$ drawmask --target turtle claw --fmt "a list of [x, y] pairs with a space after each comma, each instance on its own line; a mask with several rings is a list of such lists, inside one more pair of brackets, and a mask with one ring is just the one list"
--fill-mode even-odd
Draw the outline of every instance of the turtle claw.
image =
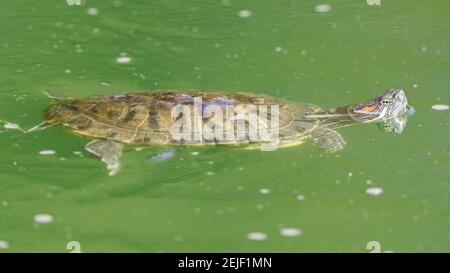
[[120, 170], [121, 165], [120, 162], [120, 158], [122, 154], [122, 149], [123, 145], [118, 142], [106, 140], [93, 140], [85, 145], [85, 150], [101, 158], [102, 162], [106, 163], [106, 167], [109, 171], [109, 176], [113, 176], [117, 174]]

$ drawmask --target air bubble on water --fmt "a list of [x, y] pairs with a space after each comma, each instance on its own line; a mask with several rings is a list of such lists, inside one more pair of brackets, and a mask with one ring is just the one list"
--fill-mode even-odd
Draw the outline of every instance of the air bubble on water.
[[4, 124], [4, 128], [7, 129], [11, 129], [20, 130], [20, 127], [16, 124], [7, 122], [7, 123]]
[[412, 86], [413, 88], [417, 88], [419, 86], [417, 84], [413, 84]]
[[212, 165], [213, 163], [214, 165], [214, 161], [208, 161], [208, 164]]
[[270, 192], [270, 190], [266, 188], [262, 188], [258, 191], [262, 194], [269, 194]]
[[239, 17], [243, 18], [247, 18], [251, 16], [252, 15], [251, 11], [247, 10], [240, 10], [238, 14], [239, 16]]
[[283, 50], [283, 48], [278, 46], [276, 47], [275, 48], [275, 52], [282, 52]]
[[200, 155], [199, 154], [199, 152], [195, 151], [190, 154], [194, 156]]
[[370, 185], [373, 184], [373, 181], [369, 179], [370, 180], [366, 180], [366, 184]]
[[280, 230], [280, 234], [283, 236], [290, 237], [298, 236], [302, 234], [302, 230], [297, 228], [283, 228]]
[[38, 223], [44, 224], [53, 222], [54, 219], [52, 215], [48, 214], [38, 214], [34, 216], [34, 220], [37, 224]]
[[108, 82], [103, 82], [105, 81], [98, 83], [103, 86], [110, 86], [112, 85]]
[[209, 176], [215, 175], [215, 173], [211, 171], [209, 171], [205, 174]]
[[76, 155], [80, 155], [83, 153], [79, 151], [73, 151], [73, 154]]
[[350, 171], [348, 174], [348, 177], [352, 177], [353, 175], [352, 171], [351, 173]]
[[449, 105], [439, 104], [435, 104], [437, 105], [433, 105], [432, 108], [434, 110], [441, 111], [445, 110], [449, 110]]
[[314, 9], [316, 12], [321, 13], [329, 12], [331, 10], [331, 6], [328, 4], [319, 4], [315, 6]]
[[53, 150], [43, 150], [38, 153], [41, 155], [53, 155], [57, 153]]
[[250, 232], [247, 236], [248, 239], [251, 240], [262, 241], [267, 239], [267, 234], [266, 234], [262, 232]]
[[93, 16], [98, 15], [99, 12], [97, 8], [93, 7], [91, 7], [87, 9], [87, 14], [91, 15]]
[[1, 240], [0, 241], [0, 249], [8, 249], [9, 247], [9, 243], [7, 241]]
[[305, 199], [305, 196], [303, 195], [298, 195], [297, 194], [296, 199], [301, 201]]
[[116, 62], [122, 64], [131, 62], [131, 58], [127, 56], [120, 56], [116, 58]]
[[383, 189], [379, 187], [371, 187], [366, 189], [366, 193], [370, 195], [377, 196], [381, 195], [383, 193]]

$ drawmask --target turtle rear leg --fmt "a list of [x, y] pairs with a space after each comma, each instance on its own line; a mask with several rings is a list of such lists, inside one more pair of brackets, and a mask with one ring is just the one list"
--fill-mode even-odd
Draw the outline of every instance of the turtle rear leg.
[[319, 147], [326, 150], [328, 152], [329, 152], [333, 153], [343, 149], [346, 144], [345, 141], [341, 135], [337, 132], [331, 129], [327, 128], [320, 128], [315, 130], [312, 134], [313, 143]]
[[24, 131], [25, 132], [27, 133], [32, 132], [40, 131], [45, 129], [49, 127], [54, 125], [55, 124], [51, 124], [46, 121], [45, 121], [29, 129]]
[[101, 158], [101, 160], [105, 163], [108, 170], [110, 176], [117, 174], [120, 169], [120, 158], [122, 154], [122, 149], [123, 145], [118, 142], [106, 140], [94, 140], [85, 145], [85, 150]]

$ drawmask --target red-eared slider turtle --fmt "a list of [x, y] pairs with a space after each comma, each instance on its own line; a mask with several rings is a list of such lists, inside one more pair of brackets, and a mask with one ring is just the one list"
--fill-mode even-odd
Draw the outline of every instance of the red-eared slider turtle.
[[[276, 143], [276, 147], [285, 147], [300, 144], [308, 140], [329, 152], [335, 152], [344, 148], [345, 141], [335, 129], [354, 124], [378, 121], [384, 123], [383, 129], [399, 132], [398, 126], [404, 124], [395, 119], [391, 127], [389, 125], [393, 119], [404, 114], [409, 106], [404, 91], [400, 89], [391, 89], [366, 102], [323, 110], [316, 105], [288, 101], [260, 94], [242, 93], [220, 93], [204, 91], [163, 91], [111, 94], [78, 98], [72, 97], [58, 98], [45, 110], [43, 123], [25, 132], [36, 131], [52, 125], [61, 124], [78, 134], [95, 138], [85, 146], [86, 150], [100, 157], [106, 163], [111, 175], [117, 172], [120, 166], [119, 159], [121, 155], [123, 143], [130, 144], [191, 145], [195, 144], [206, 145], [243, 145], [247, 147], [258, 147], [269, 142]], [[249, 105], [254, 107], [256, 115], [252, 116], [260, 128], [268, 132], [278, 132], [260, 139], [249, 136], [255, 123], [251, 123]], [[176, 136], [173, 129], [183, 119], [194, 128], [189, 133], [190, 138]], [[215, 133], [206, 136], [206, 130], [216, 129]], [[190, 119], [185, 111], [192, 111], [194, 116]], [[200, 115], [200, 119], [195, 119], [195, 114]], [[239, 108], [248, 110], [238, 112]]]

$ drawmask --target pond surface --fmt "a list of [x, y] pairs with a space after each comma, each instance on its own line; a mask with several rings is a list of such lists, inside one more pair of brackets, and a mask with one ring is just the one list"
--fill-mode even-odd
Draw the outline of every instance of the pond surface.
[[129, 91], [165, 89], [205, 89], [229, 92], [246, 91], [317, 104], [324, 109], [364, 101], [389, 88], [403, 88], [416, 111], [401, 135], [383, 132], [374, 123], [338, 129], [347, 142], [346, 149], [331, 155], [310, 144], [269, 152], [208, 147], [146, 147], [139, 151], [127, 146], [122, 159], [123, 169], [117, 176], [109, 177], [103, 163], [87, 154], [82, 148], [89, 140], [57, 127], [30, 134], [1, 127], [0, 140], [0, 251], [48, 251], [65, 252], [68, 241], [78, 241], [83, 252], [106, 251], [181, 252], [186, 251], [323, 252], [338, 251], [367, 252], [366, 246], [369, 241], [379, 241], [382, 251], [448, 251], [450, 247], [450, 112], [447, 107], [450, 103], [450, 1], [382, 1], [381, 6], [369, 5], [364, 1], [218, 1], [146, 1], [142, 0], [84, 1], [82, 5], [69, 5], [63, 0], [53, 1], [1, 0], [0, 8], [0, 118], [29, 128], [42, 121], [42, 112], [49, 103], [44, 91], [77, 96]]

